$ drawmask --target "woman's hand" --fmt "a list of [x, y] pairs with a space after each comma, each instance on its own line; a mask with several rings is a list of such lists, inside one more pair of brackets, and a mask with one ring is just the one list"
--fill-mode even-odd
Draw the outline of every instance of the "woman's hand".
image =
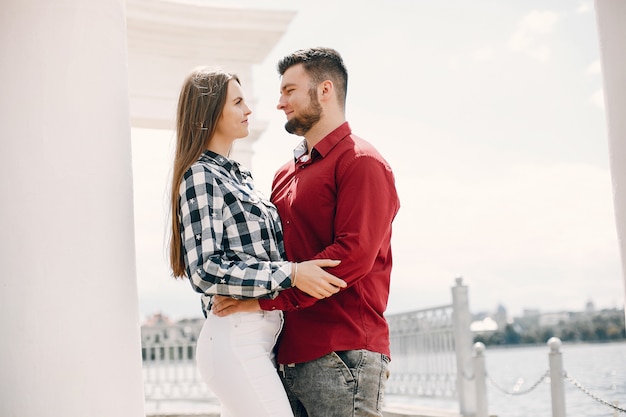
[[237, 300], [230, 297], [215, 295], [213, 298], [212, 313], [220, 317], [224, 317], [239, 312], [249, 312], [262, 311], [256, 298], [255, 299]]
[[347, 285], [345, 281], [325, 271], [323, 267], [333, 267], [338, 265], [341, 261], [337, 260], [323, 259], [317, 259], [298, 263], [293, 265], [292, 274], [292, 285], [313, 297], [319, 299], [327, 298], [338, 292], [341, 288], [345, 288]]

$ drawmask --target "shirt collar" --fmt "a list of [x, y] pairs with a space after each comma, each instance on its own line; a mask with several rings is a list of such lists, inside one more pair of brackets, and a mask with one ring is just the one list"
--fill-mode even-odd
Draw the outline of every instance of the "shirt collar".
[[307, 140], [303, 139], [302, 140], [296, 147], [293, 151], [294, 159], [296, 161], [303, 156], [307, 154], [307, 148], [306, 141]]
[[201, 156], [200, 159], [205, 161], [214, 163], [217, 165], [226, 167], [228, 169], [230, 168], [231, 162], [228, 158], [209, 150], [205, 150]]
[[222, 167], [228, 171], [240, 174], [243, 178], [251, 176], [248, 170], [242, 168], [240, 164], [236, 161], [230, 159], [214, 152], [209, 150], [205, 150], [199, 159]]
[[[344, 138], [352, 133], [348, 122], [346, 121], [331, 132], [315, 145], [313, 149], [317, 153], [322, 157], [325, 157], [332, 149], [335, 146]], [[306, 139], [303, 139], [301, 143], [293, 150], [295, 160], [297, 160], [307, 153]]]

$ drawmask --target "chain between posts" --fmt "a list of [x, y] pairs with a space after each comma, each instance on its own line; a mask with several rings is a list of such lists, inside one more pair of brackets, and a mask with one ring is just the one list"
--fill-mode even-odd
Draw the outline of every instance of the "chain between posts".
[[618, 407], [618, 406], [607, 401], [601, 398], [594, 394], [566, 372], [564, 372], [563, 375], [565, 379], [566, 379], [579, 389], [590, 397], [598, 402], [610, 407], [617, 411], [621, 413], [626, 413], [626, 409]]
[[[626, 413], [626, 409], [619, 406], [601, 398], [593, 393], [565, 371], [563, 373], [563, 377], [584, 393], [594, 400], [615, 410], [621, 413]], [[531, 386], [527, 389], [522, 391], [515, 388], [512, 392], [501, 387], [488, 375], [488, 379], [493, 386], [503, 393], [511, 396], [528, 394], [535, 389], [542, 382], [550, 376], [550, 371], [548, 370]]]
[[516, 388], [514, 388], [514, 391], [509, 391], [501, 387], [488, 375], [488, 379], [493, 386], [505, 394], [513, 396], [516, 395], [523, 395], [528, 393], [534, 390], [544, 380], [549, 377], [550, 372], [548, 370], [541, 376], [537, 382], [536, 382], [526, 390], [519, 390]]

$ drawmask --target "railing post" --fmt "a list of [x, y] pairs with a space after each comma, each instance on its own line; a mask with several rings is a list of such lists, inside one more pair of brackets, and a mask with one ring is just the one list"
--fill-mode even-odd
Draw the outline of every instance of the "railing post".
[[474, 377], [476, 389], [476, 417], [488, 417], [487, 389], [486, 388], [486, 370], [484, 353], [485, 349], [485, 344], [478, 342], [473, 345], [474, 351]]
[[550, 374], [552, 409], [552, 417], [566, 417], [565, 409], [564, 378], [562, 359], [562, 355], [560, 351], [561, 341], [558, 337], [551, 337], [548, 341], [548, 345], [550, 348], [549, 358]]
[[472, 349], [473, 337], [470, 329], [471, 317], [469, 309], [468, 287], [462, 284], [462, 276], [455, 279], [457, 285], [452, 288], [453, 310], [453, 323], [455, 346], [457, 373], [457, 382], [460, 412], [464, 417], [474, 416], [476, 412], [476, 397], [474, 380], [469, 380], [466, 376], [470, 373], [466, 370], [471, 369], [472, 363]]

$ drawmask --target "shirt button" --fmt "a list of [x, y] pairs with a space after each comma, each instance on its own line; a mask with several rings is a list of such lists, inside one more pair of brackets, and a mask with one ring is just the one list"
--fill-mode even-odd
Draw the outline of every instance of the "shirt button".
[[286, 224], [290, 224], [291, 222], [292, 221], [288, 220], [287, 219]]

